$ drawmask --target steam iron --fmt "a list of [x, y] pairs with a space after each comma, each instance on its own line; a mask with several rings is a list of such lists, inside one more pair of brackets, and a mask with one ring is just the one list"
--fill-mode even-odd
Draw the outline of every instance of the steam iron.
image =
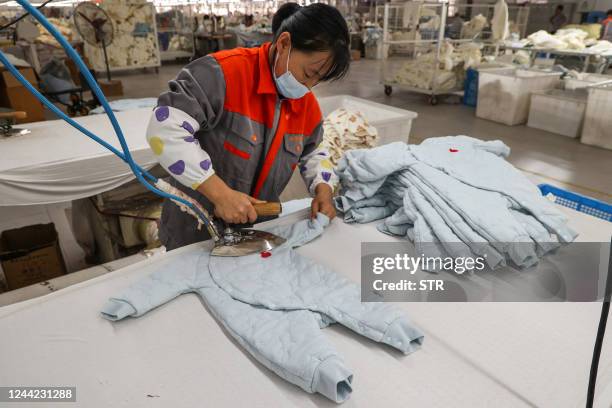
[[22, 111], [14, 111], [10, 109], [4, 108], [0, 108], [0, 137], [7, 137], [19, 135], [23, 135], [31, 133], [30, 129], [18, 128], [13, 127], [18, 119], [27, 119], [27, 113]]
[[[287, 240], [271, 233], [238, 226], [228, 226], [224, 228], [220, 239], [215, 242], [215, 246], [211, 252], [212, 256], [234, 257], [248, 255], [254, 253], [260, 253], [267, 252], [283, 244]], [[280, 214], [282, 210], [280, 202], [268, 202], [260, 204], [253, 204], [258, 216], [276, 216]]]

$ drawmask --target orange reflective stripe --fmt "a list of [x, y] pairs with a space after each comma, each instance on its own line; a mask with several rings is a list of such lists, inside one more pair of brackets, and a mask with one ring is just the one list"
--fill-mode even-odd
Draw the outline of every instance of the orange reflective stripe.
[[[270, 147], [264, 160], [264, 162], [255, 185], [253, 192], [253, 197], [258, 198], [260, 193], [273, 165], [277, 155], [280, 148], [283, 143], [283, 137], [285, 130], [283, 125], [282, 127], [282, 121], [279, 120], [279, 122], [276, 133]], [[281, 117], [283, 109], [281, 104], [281, 106]]]
[[235, 155], [241, 158], [246, 160], [250, 159], [250, 154], [247, 152], [243, 151], [239, 149], [228, 141], [225, 141], [223, 146], [226, 150]]

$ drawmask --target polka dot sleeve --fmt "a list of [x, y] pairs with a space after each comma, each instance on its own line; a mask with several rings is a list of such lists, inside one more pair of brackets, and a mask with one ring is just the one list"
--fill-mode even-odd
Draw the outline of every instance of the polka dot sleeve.
[[167, 106], [158, 106], [153, 112], [146, 133], [147, 140], [160, 165], [182, 184], [195, 190], [203, 182], [214, 174], [211, 158], [200, 146], [195, 134], [200, 129], [197, 121], [181, 110]]
[[318, 184], [323, 183], [329, 185], [334, 191], [338, 184], [338, 178], [334, 171], [335, 167], [330, 160], [330, 154], [327, 149], [320, 143], [312, 152], [304, 156], [300, 160], [300, 172], [311, 195], [314, 196], [316, 187]]

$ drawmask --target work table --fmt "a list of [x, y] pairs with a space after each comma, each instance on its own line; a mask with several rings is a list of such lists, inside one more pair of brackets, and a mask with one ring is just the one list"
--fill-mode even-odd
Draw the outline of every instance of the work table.
[[[107, 299], [152, 271], [161, 260], [170, 260], [188, 252], [207, 250], [211, 242], [192, 245], [168, 252], [41, 297], [0, 308], [0, 385], [64, 385], [77, 387], [77, 405], [95, 407], [208, 406], [314, 407], [336, 405], [317, 395], [310, 395], [281, 379], [254, 360], [228, 336], [194, 294], [183, 295], [139, 318], [112, 323], [100, 317], [99, 310]], [[323, 329], [354, 372], [354, 392], [344, 406], [427, 407], [469, 406], [474, 407], [507, 407], [536, 406], [575, 407], [584, 405], [591, 357], [601, 304], [595, 303], [397, 303], [426, 335], [422, 349], [407, 356], [381, 344], [370, 341], [338, 325]], [[337, 218], [318, 239], [298, 249], [303, 254], [356, 282], [360, 282], [360, 248], [362, 241], [393, 242], [399, 239], [382, 234], [375, 229], [375, 224], [346, 224]], [[612, 224], [565, 208], [561, 208], [570, 218], [570, 225], [581, 233], [579, 241], [606, 242], [612, 233]], [[603, 347], [596, 405], [612, 402], [612, 341], [608, 335]], [[269, 223], [293, 222], [307, 213], [302, 211]]]

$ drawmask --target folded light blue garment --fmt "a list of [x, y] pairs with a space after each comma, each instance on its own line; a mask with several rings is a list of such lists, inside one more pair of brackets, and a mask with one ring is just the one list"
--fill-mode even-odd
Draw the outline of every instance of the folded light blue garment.
[[287, 239], [286, 243], [273, 250], [270, 257], [262, 258], [259, 253], [241, 257], [210, 257], [208, 252], [186, 255], [176, 259], [108, 301], [101, 310], [103, 317], [110, 320], [119, 320], [127, 316], [138, 317], [184, 293], [194, 292], [200, 295], [211, 311], [237, 342], [262, 364], [280, 376], [310, 393], [317, 392], [336, 402], [344, 402], [352, 392], [353, 373], [345, 364], [341, 356], [328, 341], [320, 329], [337, 322], [362, 335], [375, 341], [387, 344], [407, 354], [417, 350], [423, 342], [423, 334], [413, 326], [406, 314], [391, 304], [360, 302], [360, 286], [298, 254], [293, 248], [307, 243], [321, 234], [330, 221], [325, 215], [319, 214], [315, 220], [304, 220], [293, 225], [274, 228], [269, 231]]
[[352, 211], [346, 211], [344, 221], [347, 223], [366, 223], [387, 217], [391, 215], [401, 206], [394, 197], [390, 197], [380, 194], [369, 198], [354, 202], [349, 201], [347, 198], [340, 196], [337, 200], [337, 204], [338, 208], [350, 208]]
[[[382, 232], [402, 236], [416, 243], [417, 251], [426, 243], [432, 257], [442, 254], [455, 257], [473, 254], [486, 257], [488, 265], [493, 269], [510, 263], [519, 267], [533, 266], [541, 256], [576, 238], [577, 234], [567, 226], [567, 220], [539, 191], [524, 175], [505, 160], [511, 150], [500, 141], [483, 141], [465, 136], [429, 138], [419, 145], [410, 145], [398, 142], [367, 150], [347, 151], [336, 168], [341, 184], [341, 195], [335, 201], [346, 222], [367, 222], [377, 219], [385, 219], [378, 227]], [[373, 202], [385, 202], [388, 209], [369, 205]], [[401, 207], [397, 207], [398, 200], [403, 200]]]
[[[530, 182], [525, 175], [504, 159], [510, 154], [510, 149], [500, 141], [483, 141], [466, 136], [427, 138], [422, 144], [411, 146], [411, 151], [416, 159], [444, 172], [452, 177], [478, 189], [496, 192], [503, 196], [513, 209], [524, 211], [533, 216], [552, 233], [556, 234], [561, 242], [572, 242], [578, 235], [567, 226], [567, 218], [541, 194], [537, 186]], [[449, 154], [450, 149], [459, 150], [454, 154]]]

